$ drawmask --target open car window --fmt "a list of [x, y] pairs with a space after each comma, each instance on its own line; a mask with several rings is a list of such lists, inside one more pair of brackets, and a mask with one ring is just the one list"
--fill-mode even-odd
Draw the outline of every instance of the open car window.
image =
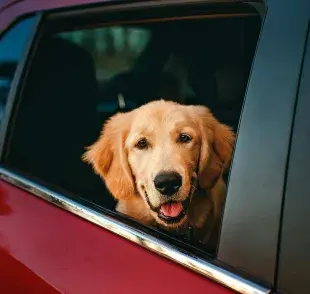
[[[185, 229], [169, 230], [155, 222], [147, 224], [132, 216], [118, 210], [119, 201], [92, 166], [81, 160], [88, 147], [98, 140], [104, 124], [120, 112], [125, 114], [152, 101], [162, 99], [184, 105], [202, 105], [208, 108], [220, 126], [236, 135], [248, 80], [261, 25], [261, 17], [250, 5], [247, 11], [240, 14], [224, 13], [219, 17], [211, 17], [200, 12], [200, 15], [182, 15], [178, 18], [161, 21], [158, 17], [150, 20], [140, 15], [139, 19], [127, 21], [115, 20], [114, 24], [94, 23], [83, 26], [70, 23], [44, 27], [31, 63], [19, 104], [14, 113], [14, 123], [4, 156], [4, 163], [22, 174], [100, 211], [118, 217], [134, 226], [140, 226], [149, 232], [172, 243], [202, 255], [216, 256], [218, 237], [221, 222], [216, 222], [217, 229], [211, 245], [203, 241], [211, 232], [197, 233], [194, 225]], [[160, 209], [161, 213], [170, 216], [178, 212], [179, 206], [170, 203]], [[229, 167], [224, 158], [222, 164], [226, 166], [214, 181], [223, 178], [223, 187], [227, 187]], [[220, 204], [223, 210], [225, 199], [225, 193], [221, 189]], [[197, 140], [198, 145], [211, 139], [200, 136]], [[211, 188], [203, 197], [203, 201], [208, 202]], [[214, 145], [214, 155], [221, 157], [221, 150], [217, 151]], [[115, 174], [115, 181], [122, 179], [122, 173]], [[226, 147], [227, 139], [219, 136]], [[228, 144], [232, 152], [233, 146], [232, 139]], [[193, 190], [201, 191], [197, 183]], [[182, 134], [182, 141], [189, 134]], [[196, 147], [197, 158], [201, 155]], [[195, 119], [200, 119], [198, 111]], [[195, 169], [199, 169], [197, 159]], [[205, 163], [211, 161], [210, 156]], [[148, 122], [148, 116], [143, 121]]]

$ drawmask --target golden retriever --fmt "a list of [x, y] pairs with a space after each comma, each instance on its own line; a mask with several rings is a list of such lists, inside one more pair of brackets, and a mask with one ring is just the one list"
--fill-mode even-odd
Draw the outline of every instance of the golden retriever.
[[147, 225], [157, 224], [167, 229], [176, 230], [190, 226], [196, 231], [196, 236], [205, 243], [210, 241], [214, 247], [217, 237], [222, 209], [226, 194], [226, 186], [222, 178], [223, 171], [229, 167], [235, 137], [233, 131], [227, 126], [218, 122], [207, 107], [201, 106], [187, 106], [168, 101], [158, 100], [144, 105], [130, 112], [116, 114], [104, 125], [102, 133], [98, 141], [93, 144], [83, 156], [84, 160], [92, 165], [96, 173], [102, 177], [113, 196], [118, 200], [117, 211], [134, 218]]

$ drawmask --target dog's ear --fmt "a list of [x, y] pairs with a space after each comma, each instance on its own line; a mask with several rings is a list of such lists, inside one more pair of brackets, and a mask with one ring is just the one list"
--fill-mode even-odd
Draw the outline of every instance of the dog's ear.
[[198, 106], [198, 118], [200, 126], [201, 135], [201, 146], [199, 164], [199, 169], [198, 178], [200, 187], [204, 189], [211, 189], [215, 184], [223, 172], [229, 168], [234, 145], [235, 137], [234, 132], [227, 126], [217, 121], [211, 113], [208, 108], [202, 106]]
[[88, 147], [88, 151], [83, 155], [82, 159], [92, 165], [94, 169], [94, 171], [102, 177], [108, 189], [116, 199], [128, 199], [133, 196], [135, 192], [135, 188], [132, 174], [129, 166], [127, 152], [125, 149], [125, 141], [128, 135], [130, 129], [132, 117], [132, 113], [119, 113], [112, 117], [104, 126], [100, 138], [92, 146]]

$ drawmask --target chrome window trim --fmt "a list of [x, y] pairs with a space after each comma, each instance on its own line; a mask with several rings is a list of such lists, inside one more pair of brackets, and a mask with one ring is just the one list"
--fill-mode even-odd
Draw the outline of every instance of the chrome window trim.
[[271, 294], [270, 290], [266, 288], [219, 267], [193, 255], [186, 254], [181, 250], [164, 241], [149, 235], [135, 228], [131, 227], [112, 217], [98, 212], [47, 188], [32, 181], [18, 174], [3, 167], [0, 167], [0, 179], [32, 194], [57, 206], [97, 225], [130, 241], [173, 261], [226, 287], [243, 294]]

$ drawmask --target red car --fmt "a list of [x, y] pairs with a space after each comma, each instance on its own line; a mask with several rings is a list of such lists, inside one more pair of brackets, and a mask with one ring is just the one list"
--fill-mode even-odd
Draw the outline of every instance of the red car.
[[[0, 3], [0, 293], [211, 293], [215, 294], [234, 293], [309, 293], [310, 286], [309, 189], [307, 175], [310, 165], [308, 154], [310, 147], [310, 88], [310, 45], [309, 38], [310, 0], [256, 0], [128, 1], [64, 0], [60, 1], [8, 0]], [[186, 104], [203, 104], [209, 107], [218, 120], [230, 126], [238, 134], [230, 172], [226, 179], [228, 189], [217, 249], [211, 252], [192, 239], [191, 234], [172, 234], [155, 227], [147, 227], [115, 211], [115, 203], [101, 180], [81, 158], [86, 146], [95, 141], [105, 120], [119, 111], [129, 111], [160, 96]]]

